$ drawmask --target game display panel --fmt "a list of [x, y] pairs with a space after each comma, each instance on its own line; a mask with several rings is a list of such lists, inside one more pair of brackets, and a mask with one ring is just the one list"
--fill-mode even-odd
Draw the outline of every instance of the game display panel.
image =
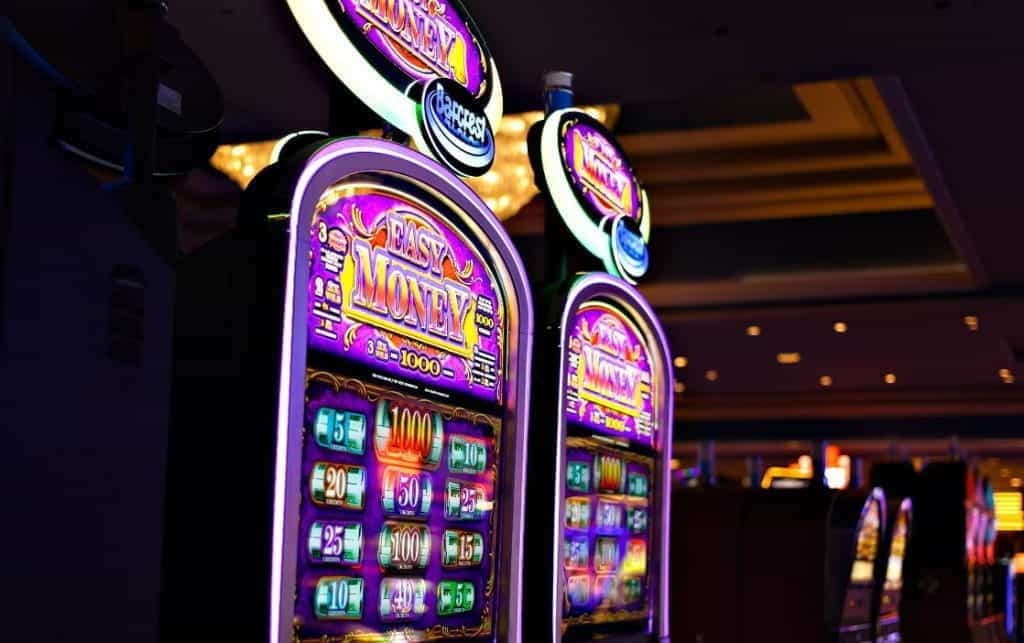
[[400, 70], [406, 79], [426, 81], [436, 77], [448, 78], [462, 85], [471, 95], [479, 97], [490, 90], [488, 73], [489, 57], [473, 28], [470, 19], [460, 7], [446, 0], [391, 0], [323, 0], [344, 17], [339, 21], [352, 30], [355, 41], [368, 43], [378, 55], [385, 57], [388, 64], [378, 64], [378, 68]]
[[443, 197], [422, 185], [382, 173], [364, 173], [350, 176], [326, 190], [317, 204], [310, 228], [307, 328], [308, 347], [302, 439], [300, 497], [294, 588], [293, 640], [312, 643], [388, 640], [495, 640], [501, 585], [498, 581], [502, 464], [507, 461], [503, 428], [507, 319], [501, 285]]
[[653, 517], [653, 496], [658, 424], [654, 414], [660, 402], [654, 389], [650, 352], [637, 328], [617, 305], [601, 300], [590, 300], [581, 305], [572, 319], [565, 350], [567, 379], [564, 411], [567, 423], [563, 534], [565, 593], [562, 615], [564, 627], [635, 623], [634, 629], [647, 631], [651, 611], [653, 530], [658, 521]]
[[641, 189], [629, 163], [613, 138], [608, 137], [584, 117], [569, 118], [563, 123], [562, 146], [563, 162], [577, 195], [587, 203], [598, 221], [608, 218], [626, 217], [638, 221], [642, 215], [643, 202]]
[[649, 447], [654, 447], [654, 404], [650, 358], [635, 326], [618, 310], [605, 302], [591, 302], [576, 315], [569, 336], [567, 369], [569, 376], [565, 410], [569, 421], [609, 436], [630, 440]]
[[881, 490], [875, 489], [863, 504], [854, 528], [854, 543], [845, 591], [840, 595], [838, 632], [840, 641], [858, 642], [870, 640], [875, 635], [872, 617], [873, 599], [875, 588], [875, 573], [878, 563], [885, 521], [884, 504], [884, 496]]
[[887, 634], [889, 640], [900, 641], [899, 631], [900, 605], [904, 579], [904, 565], [911, 525], [912, 502], [909, 498], [903, 500], [892, 528], [892, 533], [882, 586], [879, 611], [879, 627], [896, 630]]

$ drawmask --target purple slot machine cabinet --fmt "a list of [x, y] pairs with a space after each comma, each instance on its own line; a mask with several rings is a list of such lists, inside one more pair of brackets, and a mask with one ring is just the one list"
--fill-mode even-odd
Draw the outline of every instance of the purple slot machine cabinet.
[[288, 280], [276, 462], [271, 599], [271, 640], [515, 640], [517, 627], [510, 616], [516, 614], [523, 497], [520, 492], [527, 418], [516, 409], [526, 402], [529, 346], [529, 290], [496, 220], [455, 176], [396, 144], [353, 139], [329, 144], [310, 159], [299, 181], [293, 208], [294, 261]]
[[[548, 200], [549, 253], [558, 247], [566, 256], [547, 256], [556, 266], [538, 306], [544, 327], [537, 339], [528, 495], [532, 504], [526, 556], [528, 561], [524, 632], [536, 641], [658, 641], [667, 639], [667, 533], [673, 385], [667, 342], [654, 311], [631, 283], [645, 275], [648, 259], [646, 245], [650, 223], [646, 197], [619, 145], [603, 126], [572, 107], [557, 108], [560, 97], [548, 92], [549, 116], [531, 133], [531, 152], [537, 177]], [[569, 274], [592, 266], [599, 272]]]
[[492, 120], [500, 118], [500, 82], [482, 39], [460, 4], [446, 0], [402, 3], [404, 17], [420, 36], [409, 43], [386, 18], [384, 2], [293, 0], [288, 3], [305, 35], [347, 88], [432, 158], [391, 140], [305, 136], [281, 146], [275, 162], [258, 175], [244, 193], [239, 229], [209, 245], [182, 266], [172, 470], [162, 627], [164, 641], [208, 640], [283, 643], [345, 643], [357, 641], [519, 641], [525, 466], [533, 319], [532, 297], [521, 261], [496, 217], [457, 175], [484, 174], [494, 159]]

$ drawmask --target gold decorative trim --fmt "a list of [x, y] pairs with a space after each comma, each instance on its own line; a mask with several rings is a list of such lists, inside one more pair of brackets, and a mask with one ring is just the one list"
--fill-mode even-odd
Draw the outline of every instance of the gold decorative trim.
[[359, 630], [340, 636], [324, 635], [305, 639], [299, 636], [300, 623], [296, 620], [293, 624], [293, 643], [349, 643], [373, 641], [429, 641], [476, 638], [492, 633], [494, 625], [491, 606], [496, 586], [497, 561], [496, 557], [499, 547], [508, 545], [499, 541], [498, 520], [498, 501], [500, 480], [498, 462], [500, 458], [502, 439], [502, 424], [500, 419], [490, 415], [426, 398], [407, 394], [365, 382], [361, 379], [343, 376], [327, 371], [309, 368], [306, 374], [306, 406], [309, 402], [309, 383], [318, 382], [329, 386], [337, 393], [350, 390], [372, 404], [381, 400], [400, 401], [424, 406], [441, 414], [443, 419], [464, 421], [489, 427], [494, 433], [494, 456], [488, 469], [494, 477], [495, 490], [491, 499], [490, 530], [492, 545], [488, 554], [490, 561], [490, 573], [484, 582], [480, 623], [476, 626], [464, 626], [453, 627], [442, 624], [437, 624], [425, 630], [416, 630], [406, 626], [379, 632]]

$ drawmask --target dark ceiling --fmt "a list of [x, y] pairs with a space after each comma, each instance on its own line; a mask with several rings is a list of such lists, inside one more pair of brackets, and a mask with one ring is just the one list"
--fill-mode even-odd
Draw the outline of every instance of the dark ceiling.
[[[1024, 23], [1024, 5], [1007, 0], [915, 0], [894, 4], [886, 0], [842, 4], [795, 0], [768, 3], [733, 0], [700, 3], [660, 1], [624, 3], [607, 0], [526, 0], [516, 3], [470, 0], [466, 3], [487, 37], [502, 73], [508, 112], [538, 107], [542, 73], [555, 68], [576, 71], [578, 95], [585, 102], [616, 102], [645, 108], [651, 123], [670, 123], [687, 96], [697, 105], [715, 104], [715, 96], [741, 96], [754, 85], [785, 86], [794, 82], [855, 76], [927, 73], [948, 64], [988, 64], [1001, 60], [1019, 60], [1024, 52], [1018, 26]], [[225, 92], [228, 108], [224, 131], [229, 139], [266, 137], [326, 123], [328, 75], [303, 40], [282, 0], [170, 0], [168, 18], [207, 64]], [[13, 0], [8, 11], [35, 42], [81, 37], [76, 29], [90, 9], [113, 4], [104, 0]], [[786, 108], [778, 88], [772, 100], [760, 100], [760, 109]], [[728, 106], [718, 111], [719, 115], [744, 112]]]
[[[580, 0], [504, 2], [466, 0], [495, 53], [503, 81], [507, 113], [539, 108], [541, 75], [550, 69], [574, 70], [579, 102], [622, 104], [619, 130], [651, 179], [655, 223], [653, 280], [644, 289], [662, 314], [676, 352], [690, 361], [678, 375], [687, 388], [678, 405], [681, 420], [714, 420], [1024, 414], [1022, 387], [1002, 383], [999, 369], [1015, 369], [1024, 343], [1024, 262], [1018, 249], [1024, 232], [1019, 194], [1020, 150], [1024, 148], [1024, 91], [1017, 79], [1024, 75], [1024, 4], [1007, 0], [876, 0], [842, 4], [795, 0], [770, 3], [730, 0], [706, 2]], [[226, 113], [221, 137], [230, 142], [273, 138], [298, 129], [327, 127], [331, 78], [301, 36], [282, 0], [170, 0], [169, 20], [209, 68], [224, 93]], [[667, 133], [686, 143], [686, 134], [814, 121], [792, 84], [855, 77], [874, 77], [885, 110], [910, 155], [906, 164], [797, 175], [784, 168], [825, 158], [875, 158], [894, 137], [784, 140], [748, 150], [752, 169], [742, 179], [680, 182], [738, 154], [729, 144], [712, 150], [682, 148], [660, 158], [642, 152]], [[927, 207], [884, 206], [809, 216], [815, 203], [787, 213], [785, 204], [715, 218], [686, 203], [706, 189], [712, 205], [717, 196], [762, 191], [801, 190], [813, 201], [815, 184], [875, 185], [920, 180], [931, 199]], [[11, 14], [35, 46], [71, 66], [82, 44], [77, 24], [102, 1], [16, 0]], [[187, 233], [206, 238], [231, 225], [238, 194], [232, 185], [208, 172], [197, 172], [182, 184], [179, 196]], [[518, 222], [536, 218], [537, 204], [509, 222], [529, 263], [539, 264], [537, 228]], [[778, 365], [778, 352], [801, 352], [799, 365]], [[979, 332], [964, 329], [964, 315], [980, 316]], [[832, 332], [840, 318], [851, 326], [847, 335]], [[763, 327], [759, 338], [745, 335], [751, 323]], [[834, 385], [823, 391], [821, 375], [833, 377]], [[898, 375], [894, 385], [882, 381], [888, 371]], [[720, 373], [713, 383], [704, 376], [710, 368]]]

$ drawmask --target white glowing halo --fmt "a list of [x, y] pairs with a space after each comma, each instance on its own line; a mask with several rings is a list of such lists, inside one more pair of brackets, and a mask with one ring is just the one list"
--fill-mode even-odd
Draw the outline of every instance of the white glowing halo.
[[[429, 148], [419, 131], [417, 112], [417, 102], [398, 89], [369, 62], [350, 39], [324, 0], [287, 0], [288, 5], [299, 26], [317, 53], [336, 77], [361, 100], [388, 123], [413, 138], [420, 150], [428, 153]], [[490, 70], [491, 93], [484, 110], [490, 123], [500, 123], [503, 113], [503, 98], [502, 87], [497, 67], [492, 57], [488, 57], [486, 62]]]
[[[545, 119], [540, 140], [540, 156], [544, 182], [555, 206], [567, 227], [582, 245], [603, 264], [606, 271], [633, 284], [637, 283], [631, 277], [620, 271], [612, 254], [609, 236], [611, 231], [605, 232], [600, 223], [595, 223], [575, 193], [566, 170], [561, 150], [560, 126], [565, 115], [579, 114], [587, 117], [586, 112], [575, 108], [565, 108], [551, 113]], [[638, 223], [644, 242], [649, 244], [650, 232], [649, 202], [646, 190], [640, 187], [641, 208]]]
[[320, 130], [300, 130], [291, 133], [279, 139], [272, 149], [268, 165], [275, 163], [280, 159], [280, 153], [289, 142], [300, 136], [307, 135], [317, 135], [328, 136], [328, 133]]

